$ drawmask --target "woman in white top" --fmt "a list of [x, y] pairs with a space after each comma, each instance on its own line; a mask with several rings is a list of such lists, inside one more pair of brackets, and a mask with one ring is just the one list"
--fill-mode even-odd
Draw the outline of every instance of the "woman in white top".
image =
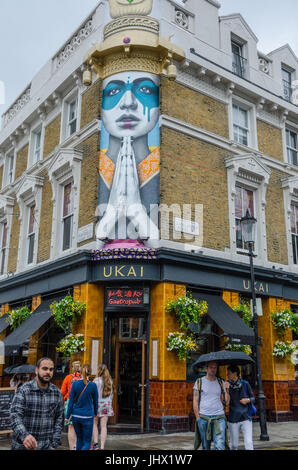
[[[107, 435], [107, 428], [108, 418], [114, 415], [112, 404], [113, 396], [113, 382], [109, 372], [106, 365], [102, 364], [99, 367], [97, 376], [94, 380], [94, 382], [97, 386], [98, 390], [98, 413], [94, 420], [93, 437], [94, 443], [91, 450], [103, 450], [104, 448]], [[98, 422], [100, 418], [100, 425], [101, 429], [100, 436], [100, 449], [98, 443]]]

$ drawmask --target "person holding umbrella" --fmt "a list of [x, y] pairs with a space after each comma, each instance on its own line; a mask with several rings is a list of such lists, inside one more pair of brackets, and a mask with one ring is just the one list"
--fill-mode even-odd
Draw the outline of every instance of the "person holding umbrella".
[[252, 418], [250, 410], [255, 401], [254, 395], [248, 382], [244, 381], [240, 376], [240, 370], [238, 366], [231, 364], [227, 370], [228, 379], [230, 386], [229, 388], [230, 392], [230, 406], [228, 418], [228, 424], [230, 436], [230, 450], [238, 450], [239, 433], [241, 428], [244, 439], [245, 450], [253, 450], [252, 425]]
[[[217, 362], [207, 362], [206, 376], [197, 380], [194, 387], [193, 404], [193, 408], [196, 419], [198, 435], [197, 435], [202, 444], [203, 450], [210, 450], [211, 441], [213, 438], [215, 450], [224, 450], [227, 448], [226, 421], [224, 406], [228, 406], [230, 401], [229, 392], [230, 384], [217, 377]], [[199, 448], [200, 442], [196, 442], [194, 448]]]

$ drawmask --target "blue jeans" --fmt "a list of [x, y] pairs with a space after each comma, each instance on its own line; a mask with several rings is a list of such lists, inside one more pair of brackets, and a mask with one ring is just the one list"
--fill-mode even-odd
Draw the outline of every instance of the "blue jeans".
[[[220, 418], [218, 421], [220, 428], [221, 433], [216, 435], [214, 427], [214, 423], [212, 421], [211, 428], [211, 433], [214, 443], [214, 450], [225, 450], [225, 443], [226, 425], [226, 421], [224, 418]], [[211, 440], [206, 440], [206, 436], [208, 421], [202, 418], [198, 418], [198, 427], [200, 434], [202, 442], [202, 446], [203, 450], [210, 450]], [[210, 416], [210, 418], [214, 418], [216, 416]]]
[[76, 450], [90, 450], [92, 439], [93, 426], [94, 418], [89, 418], [83, 419], [85, 418], [72, 417], [72, 421], [76, 435], [77, 439], [76, 448]]

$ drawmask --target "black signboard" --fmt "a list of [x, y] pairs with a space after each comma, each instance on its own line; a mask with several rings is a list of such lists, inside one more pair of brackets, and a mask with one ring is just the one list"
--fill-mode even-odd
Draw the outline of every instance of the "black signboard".
[[15, 394], [16, 388], [0, 388], [0, 434], [9, 433], [13, 431], [10, 428], [10, 407]]
[[125, 307], [144, 307], [144, 290], [141, 288], [107, 288], [106, 291], [106, 303], [107, 307], [118, 307], [116, 306]]

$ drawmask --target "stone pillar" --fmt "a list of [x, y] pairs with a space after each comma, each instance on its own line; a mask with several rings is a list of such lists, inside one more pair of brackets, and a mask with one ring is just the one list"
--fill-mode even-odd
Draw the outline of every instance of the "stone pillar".
[[101, 362], [103, 357], [102, 352], [104, 328], [104, 286], [99, 284], [87, 283], [75, 286], [74, 287], [74, 300], [86, 303], [86, 310], [78, 322], [73, 328], [73, 334], [83, 333], [84, 337], [86, 351], [76, 354], [71, 357], [71, 363], [75, 360], [80, 360], [82, 364], [86, 363], [91, 364], [91, 353], [92, 339], [100, 339], [99, 362]]
[[[185, 295], [187, 288], [183, 285], [179, 285], [171, 283], [158, 283], [151, 289], [151, 311], [150, 334], [150, 368], [149, 372], [150, 382], [150, 402], [149, 407], [150, 425], [150, 429], [161, 430], [166, 432], [181, 431], [188, 431], [188, 423], [189, 405], [187, 402], [187, 396], [189, 387], [186, 381], [186, 365], [185, 361], [180, 361], [174, 351], [167, 351], [167, 339], [170, 332], [179, 331], [179, 326], [174, 316], [165, 311], [165, 306], [168, 299]], [[158, 339], [158, 377], [152, 377], [152, 340]]]
[[[1, 312], [0, 316], [2, 316], [9, 311], [9, 304], [7, 303], [1, 305]], [[1, 364], [0, 365], [0, 373], [1, 379], [0, 378], [1, 383], [1, 386], [3, 386], [3, 379], [2, 377], [5, 366], [6, 368], [5, 364]], [[6, 337], [6, 333], [5, 330], [1, 333], [0, 334], [0, 341], [1, 341]], [[7, 357], [5, 357], [5, 363], [7, 362]]]
[[[290, 408], [289, 381], [295, 380], [295, 375], [294, 366], [286, 359], [278, 359], [272, 356], [273, 347], [278, 337], [277, 331], [275, 330], [271, 320], [271, 313], [274, 311], [280, 311], [290, 307], [290, 303], [282, 299], [272, 298], [267, 298], [263, 300], [263, 316], [258, 317], [259, 323], [259, 336], [262, 337], [262, 346], [260, 349], [262, 378], [263, 380], [263, 387], [266, 398], [266, 408], [268, 410], [268, 420], [280, 421], [283, 420], [287, 421], [290, 417]], [[292, 341], [292, 332], [289, 330], [286, 334], [286, 340]]]
[[[40, 329], [35, 332], [30, 338], [29, 343], [28, 354], [27, 363], [31, 365], [36, 365], [37, 361], [42, 357], [42, 346], [39, 342], [39, 340], [44, 332], [45, 326], [44, 328], [44, 324]], [[41, 297], [40, 295], [38, 296], [32, 297], [32, 312], [37, 309], [37, 308], [41, 303]]]

